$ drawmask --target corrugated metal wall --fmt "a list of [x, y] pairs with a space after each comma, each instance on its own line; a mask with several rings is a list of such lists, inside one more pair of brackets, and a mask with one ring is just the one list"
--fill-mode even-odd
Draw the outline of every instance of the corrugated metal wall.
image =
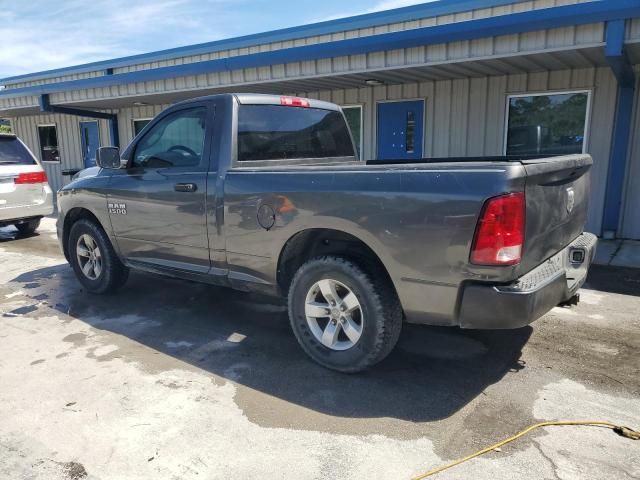
[[55, 77], [51, 78], [38, 80], [10, 83], [5, 86], [8, 88], [18, 88], [53, 83], [83, 79], [96, 77], [104, 75], [104, 70], [98, 70], [100, 71], [95, 71], [80, 73], [74, 73]]
[[121, 146], [123, 148], [133, 139], [134, 135], [133, 124], [133, 120], [140, 119], [146, 119], [155, 117], [156, 115], [169, 106], [170, 105], [149, 105], [147, 106], [141, 106], [122, 109], [118, 111], [118, 122]]
[[592, 172], [592, 190], [587, 229], [600, 235], [616, 95], [616, 82], [608, 67], [596, 68], [524, 74], [517, 75], [436, 81], [348, 90], [330, 90], [318, 92], [291, 92], [298, 95], [330, 101], [341, 104], [360, 104], [364, 106], [363, 159], [375, 158], [376, 146], [375, 132], [376, 120], [376, 103], [380, 101], [421, 98], [426, 100], [424, 156], [446, 156], [501, 155], [503, 151], [507, 94], [583, 89], [592, 91], [588, 145], [587, 150], [594, 158], [594, 166]]
[[634, 114], [630, 143], [630, 150], [628, 159], [627, 180], [625, 192], [625, 198], [623, 206], [622, 225], [622, 236], [625, 238], [640, 239], [640, 110], [640, 66], [636, 66], [636, 71], [637, 81], [635, 93]]
[[[518, 54], [528, 53], [554, 52], [564, 47], [568, 50], [602, 44], [604, 33], [604, 23], [550, 29], [542, 31], [486, 38], [475, 40], [354, 55], [236, 70], [229, 72], [219, 72], [123, 85], [51, 94], [51, 103], [62, 104], [76, 101], [104, 99], [169, 92], [236, 86], [266, 82], [324, 77], [334, 74], [360, 73], [370, 71], [381, 71], [408, 66], [437, 66], [458, 61], [509, 57], [513, 62], [517, 62]], [[0, 104], [13, 108], [14, 99], [0, 99]]]
[[625, 32], [625, 40], [636, 40], [640, 39], [640, 19], [636, 18], [627, 22]]
[[[57, 190], [71, 179], [67, 176], [62, 176], [62, 170], [83, 168], [83, 159], [81, 151], [80, 129], [79, 122], [96, 120], [89, 118], [56, 114], [18, 117], [12, 119], [13, 130], [27, 145], [37, 157], [41, 160], [40, 146], [37, 125], [57, 125], [58, 144], [60, 155], [60, 162], [42, 163], [47, 174], [51, 188]], [[105, 120], [98, 120], [99, 124], [100, 145], [108, 145], [110, 141], [109, 123]]]

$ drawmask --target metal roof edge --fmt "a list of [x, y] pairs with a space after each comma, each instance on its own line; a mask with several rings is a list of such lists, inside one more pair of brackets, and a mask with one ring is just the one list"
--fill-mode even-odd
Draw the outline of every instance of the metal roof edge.
[[502, 17], [490, 17], [430, 27], [425, 27], [370, 36], [329, 42], [225, 58], [112, 75], [11, 89], [0, 90], [0, 98], [6, 98], [111, 86], [133, 83], [270, 65], [365, 53], [456, 41], [460, 41], [574, 25], [640, 17], [640, 2], [636, 0], [608, 0], [602, 1], [569, 5], [517, 13]]

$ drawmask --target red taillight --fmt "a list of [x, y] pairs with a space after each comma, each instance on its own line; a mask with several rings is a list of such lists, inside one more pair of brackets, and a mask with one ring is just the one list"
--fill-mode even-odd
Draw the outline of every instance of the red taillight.
[[281, 96], [280, 101], [281, 105], [289, 106], [302, 107], [306, 108], [310, 107], [310, 103], [308, 100], [296, 97]]
[[48, 179], [46, 174], [44, 171], [37, 172], [20, 173], [14, 180], [14, 184], [28, 184], [47, 183]]
[[517, 265], [521, 260], [524, 239], [525, 217], [525, 196], [523, 192], [501, 195], [490, 199], [484, 205], [476, 230], [471, 253], [471, 263], [481, 265]]

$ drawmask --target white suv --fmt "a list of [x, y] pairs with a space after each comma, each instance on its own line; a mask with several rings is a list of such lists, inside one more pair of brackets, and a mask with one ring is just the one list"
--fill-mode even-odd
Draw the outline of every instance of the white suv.
[[37, 159], [21, 140], [12, 134], [0, 134], [0, 227], [14, 224], [21, 234], [32, 234], [38, 227], [42, 217], [53, 213], [53, 199], [52, 190], [48, 184], [46, 174]]

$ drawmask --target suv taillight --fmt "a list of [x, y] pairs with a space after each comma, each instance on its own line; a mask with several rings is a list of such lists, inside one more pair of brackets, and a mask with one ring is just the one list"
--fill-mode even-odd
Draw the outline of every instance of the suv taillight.
[[35, 172], [21, 173], [14, 180], [14, 184], [30, 184], [47, 183], [47, 176], [44, 171]]
[[479, 265], [515, 265], [521, 261], [524, 240], [525, 218], [525, 195], [523, 191], [494, 197], [486, 201], [476, 228], [470, 259], [471, 263]]

